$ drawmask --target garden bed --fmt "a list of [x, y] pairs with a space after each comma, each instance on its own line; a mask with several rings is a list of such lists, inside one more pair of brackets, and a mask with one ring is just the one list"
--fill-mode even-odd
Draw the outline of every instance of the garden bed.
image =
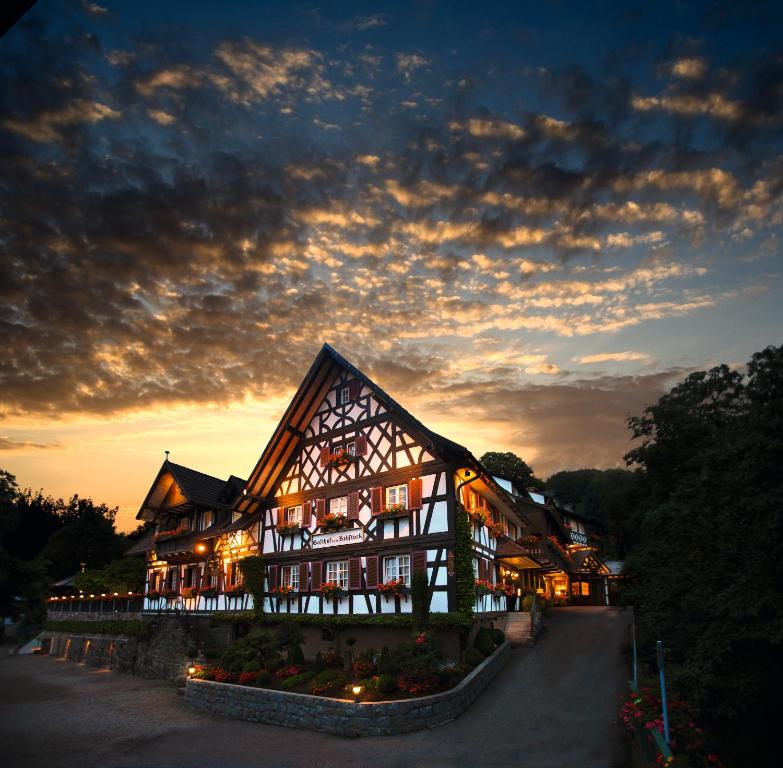
[[354, 702], [343, 699], [196, 679], [187, 680], [184, 704], [191, 709], [251, 721], [312, 730], [347, 736], [378, 735], [389, 735], [434, 727], [458, 717], [476, 698], [502, 667], [510, 653], [510, 645], [504, 642], [454, 687], [442, 693], [396, 701]]

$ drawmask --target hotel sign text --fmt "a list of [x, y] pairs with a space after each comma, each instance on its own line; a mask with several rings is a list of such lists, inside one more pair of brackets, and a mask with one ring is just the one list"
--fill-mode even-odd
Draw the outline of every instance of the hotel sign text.
[[361, 528], [349, 530], [332, 532], [314, 535], [311, 540], [311, 545], [313, 549], [335, 546], [359, 543], [364, 542], [364, 530]]

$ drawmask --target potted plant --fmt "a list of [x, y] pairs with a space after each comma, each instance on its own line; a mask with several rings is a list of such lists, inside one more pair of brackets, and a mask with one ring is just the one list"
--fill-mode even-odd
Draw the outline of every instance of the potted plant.
[[400, 503], [385, 506], [381, 511], [381, 516], [388, 517], [393, 517], [399, 515], [408, 513], [407, 505]]
[[330, 455], [330, 463], [332, 466], [337, 467], [350, 464], [355, 458], [347, 449], [341, 448]]
[[186, 586], [181, 589], [181, 595], [184, 599], [188, 599], [196, 597], [198, 595], [198, 591], [196, 587], [192, 586]]
[[487, 509], [478, 507], [473, 509], [470, 514], [474, 521], [480, 525], [487, 524], [490, 519], [490, 515]]
[[245, 589], [243, 584], [233, 584], [225, 587], [224, 592], [225, 595], [231, 597], [239, 597], [245, 595]]
[[343, 514], [333, 513], [328, 513], [322, 518], [321, 525], [326, 531], [337, 530], [347, 525], [347, 516]]
[[218, 592], [216, 587], [209, 586], [203, 588], [199, 590], [199, 596], [206, 598], [214, 598], [218, 596]]
[[396, 579], [393, 579], [383, 583], [378, 584], [377, 590], [386, 597], [388, 602], [389, 596], [407, 596], [409, 590], [408, 589], [403, 578]]
[[321, 592], [324, 598], [337, 600], [343, 597], [343, 590], [337, 582], [333, 581], [325, 581], [321, 587]]

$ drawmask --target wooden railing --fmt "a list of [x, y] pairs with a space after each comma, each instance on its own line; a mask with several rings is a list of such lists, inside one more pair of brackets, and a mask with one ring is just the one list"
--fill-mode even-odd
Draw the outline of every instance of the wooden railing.
[[81, 613], [97, 613], [110, 615], [116, 613], [138, 613], [142, 611], [144, 598], [143, 594], [133, 594], [131, 595], [99, 595], [80, 597], [52, 597], [47, 600], [47, 611], [52, 614]]

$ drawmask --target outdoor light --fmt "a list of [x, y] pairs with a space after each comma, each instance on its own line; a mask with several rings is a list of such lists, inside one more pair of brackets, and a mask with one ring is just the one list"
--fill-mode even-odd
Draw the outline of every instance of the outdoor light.
[[243, 496], [247, 496], [248, 493], [247, 488], [243, 488], [243, 492], [242, 490]]
[[196, 670], [197, 671], [195, 666], [191, 665], [190, 665], [187, 670], [188, 676], [191, 677], [195, 674]]
[[352, 691], [353, 693], [355, 698], [355, 702], [359, 703], [359, 697], [363, 689], [361, 685], [353, 685], [352, 687]]
[[203, 553], [206, 549], [206, 545], [202, 544], [198, 544], [196, 548], [198, 552], [199, 552]]
[[117, 592], [112, 593], [115, 595], [113, 596], [118, 596], [119, 593]]

